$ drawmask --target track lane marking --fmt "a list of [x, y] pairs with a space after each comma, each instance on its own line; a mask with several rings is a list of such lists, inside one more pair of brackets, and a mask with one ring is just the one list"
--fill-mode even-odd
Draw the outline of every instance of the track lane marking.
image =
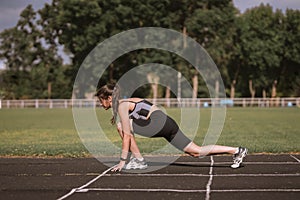
[[153, 188], [149, 189], [141, 189], [135, 188], [137, 189], [129, 188], [87, 188], [83, 189], [76, 192], [82, 192], [84, 193], [90, 191], [115, 192], [150, 192], [167, 192], [184, 193], [202, 193], [207, 191], [205, 190], [191, 190], [185, 189], [187, 190], [177, 189], [160, 189], [162, 188], [156, 189]]
[[[211, 163], [205, 162], [175, 162], [178, 164], [210, 164], [210, 168], [209, 175], [203, 174], [167, 174], [169, 175], [163, 174], [154, 175], [152, 174], [146, 176], [203, 176], [210, 177], [208, 182], [206, 186], [206, 190], [188, 190], [166, 189], [124, 189], [102, 188], [85, 188], [92, 184], [100, 178], [104, 176], [112, 176], [105, 173], [110, 171], [113, 167], [108, 169], [98, 176], [82, 186], [77, 188], [73, 188], [70, 192], [63, 196], [57, 200], [62, 200], [68, 197], [77, 192], [98, 191], [121, 191], [152, 192], [150, 191], [157, 192], [206, 192], [206, 200], [210, 200], [210, 193], [213, 192], [300, 192], [300, 189], [244, 189], [234, 190], [236, 189], [230, 190], [211, 190], [210, 187], [212, 183], [213, 176], [299, 176], [300, 174], [235, 174], [217, 175], [213, 175], [213, 169], [214, 161], [211, 155]], [[293, 158], [298, 162], [244, 162], [245, 164], [262, 165], [266, 165], [270, 164], [277, 165], [286, 165], [299, 164], [300, 160], [292, 155], [289, 155]], [[64, 175], [68, 176], [78, 176], [81, 174], [66, 174]], [[219, 162], [216, 164], [229, 164], [229, 162]], [[97, 173], [88, 173], [91, 175], [95, 175]], [[142, 176], [140, 175], [134, 174], [133, 176]], [[48, 177], [51, 174], [47, 174]], [[147, 174], [141, 174], [144, 176]], [[24, 174], [21, 175], [24, 176]]]
[[[177, 174], [171, 173], [173, 174], [106, 174], [102, 176], [105, 177], [175, 177], [173, 176], [180, 177], [208, 177], [211, 175], [207, 174], [186, 174], [188, 173]], [[293, 173], [295, 174], [289, 173], [291, 174], [214, 174], [215, 177], [240, 177], [238, 176], [244, 177], [248, 177], [246, 176], [253, 177], [259, 176], [270, 177], [274, 177], [278, 176], [279, 177], [284, 176], [282, 177], [289, 176], [300, 176], [300, 173]], [[97, 176], [101, 174], [99, 173], [75, 173], [71, 174], [49, 174], [45, 175], [41, 174], [17, 174], [15, 175], [3, 174], [0, 176], [16, 176], [25, 177], [30, 176], [34, 177], [53, 176]]]
[[[206, 174], [106, 174], [105, 177], [146, 177], [209, 177], [212, 175]], [[246, 176], [253, 177], [281, 177], [292, 176], [290, 177], [296, 176], [300, 176], [300, 173], [297, 173], [293, 174], [214, 174], [214, 177], [248, 177]]]
[[117, 165], [113, 166], [108, 169], [101, 174], [96, 177], [87, 183], [77, 188], [73, 188], [70, 192], [63, 196], [57, 199], [57, 200], [61, 200], [65, 199], [74, 194], [74, 193], [84, 189], [84, 188], [89, 186], [89, 185], [93, 183], [103, 176], [114, 168]]
[[[283, 162], [243, 162], [243, 164], [248, 165], [295, 165], [300, 164], [296, 162], [287, 162], [281, 161]], [[196, 165], [208, 165], [211, 163], [209, 162], [194, 162], [190, 161], [192, 162], [177, 162], [173, 163], [174, 165], [178, 164], [182, 164], [182, 165], [186, 164], [189, 165], [187, 164]], [[219, 165], [217, 164], [223, 165], [221, 164], [228, 165], [232, 164], [232, 162], [217, 162], [214, 164]], [[300, 160], [298, 161], [300, 162]]]
[[213, 167], [214, 163], [213, 156], [210, 156], [211, 160], [209, 174], [209, 178], [208, 182], [206, 186], [206, 196], [205, 200], [209, 200], [210, 199], [211, 187], [212, 182], [213, 178]]
[[[173, 174], [106, 174], [102, 176], [105, 177], [208, 177], [211, 175], [207, 174], [189, 174], [187, 173], [177, 174], [171, 173]], [[214, 174], [214, 177], [265, 177], [284, 177], [288, 176], [292, 177], [296, 176], [300, 176], [300, 173], [293, 173], [295, 174], [289, 173], [291, 174]], [[46, 174], [48, 175], [40, 174], [21, 174], [11, 175], [5, 174], [0, 176], [14, 176], [25, 177], [29, 177], [58, 176], [67, 176], [65, 177], [72, 176], [98, 176], [102, 173], [69, 173], [65, 174]]]
[[296, 156], [290, 155], [290, 157], [294, 158], [299, 164], [300, 162], [300, 161]]
[[[179, 189], [168, 189], [156, 188], [158, 189], [153, 188], [149, 189], [127, 188], [85, 188], [83, 189], [75, 191], [77, 192], [81, 192], [83, 193], [91, 191], [108, 192], [165, 192], [184, 193], [207, 193], [207, 190], [203, 190], [199, 189], [200, 190]], [[296, 188], [297, 189], [214, 189], [209, 191], [214, 192], [220, 193], [225, 192], [300, 192], [300, 189]]]

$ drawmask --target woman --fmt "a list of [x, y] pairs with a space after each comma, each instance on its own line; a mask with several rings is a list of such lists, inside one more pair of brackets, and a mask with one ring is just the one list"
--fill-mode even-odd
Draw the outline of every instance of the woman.
[[[95, 95], [99, 100], [102, 107], [106, 110], [113, 108], [113, 116], [111, 120], [112, 125], [116, 123], [117, 114], [119, 115], [120, 121], [117, 125], [118, 131], [122, 139], [122, 151], [120, 161], [118, 165], [111, 171], [121, 171], [123, 168], [128, 169], [144, 169], [148, 167], [142, 156], [137, 145], [132, 131], [137, 134], [148, 137], [164, 137], [167, 141], [180, 150], [194, 157], [198, 157], [207, 155], [224, 154], [232, 154], [235, 162], [230, 166], [233, 168], [238, 168], [242, 162], [247, 153], [247, 149], [242, 147], [232, 147], [216, 145], [198, 146], [183, 134], [174, 120], [168, 116], [151, 103], [143, 99], [138, 98], [120, 99], [120, 89], [115, 84], [107, 84], [100, 88]], [[126, 162], [130, 151], [133, 157], [126, 166]], [[130, 119], [132, 119], [132, 128], [131, 126]]]

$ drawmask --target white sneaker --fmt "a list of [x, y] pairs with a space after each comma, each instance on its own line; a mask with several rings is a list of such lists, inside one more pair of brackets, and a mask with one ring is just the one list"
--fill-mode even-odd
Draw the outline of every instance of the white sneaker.
[[126, 170], [133, 169], [147, 169], [148, 166], [144, 159], [141, 161], [140, 161], [136, 158], [131, 158], [131, 159], [128, 164], [125, 165], [124, 169], [128, 169]]
[[234, 163], [231, 166], [231, 168], [237, 169], [236, 168], [240, 167], [241, 163], [242, 165], [243, 158], [247, 155], [248, 151], [247, 148], [241, 147], [239, 147], [239, 149], [238, 153], [234, 154], [233, 159]]

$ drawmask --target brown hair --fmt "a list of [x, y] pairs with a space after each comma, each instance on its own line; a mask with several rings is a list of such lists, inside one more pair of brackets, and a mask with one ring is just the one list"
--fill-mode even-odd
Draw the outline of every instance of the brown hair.
[[95, 95], [96, 96], [99, 98], [104, 99], [108, 99], [109, 96], [112, 96], [112, 102], [113, 116], [111, 119], [111, 124], [115, 124], [116, 122], [118, 110], [120, 95], [120, 89], [118, 85], [116, 84], [107, 84], [98, 89]]

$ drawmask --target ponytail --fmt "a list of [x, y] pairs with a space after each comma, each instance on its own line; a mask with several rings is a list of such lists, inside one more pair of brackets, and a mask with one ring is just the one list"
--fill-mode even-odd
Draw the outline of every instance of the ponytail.
[[118, 85], [116, 84], [114, 87], [112, 95], [112, 102], [113, 116], [111, 120], [111, 124], [115, 124], [117, 119], [118, 109], [119, 105], [120, 93], [120, 89]]
[[113, 97], [112, 98], [112, 102], [113, 116], [111, 119], [111, 124], [115, 124], [117, 119], [118, 110], [120, 95], [120, 87], [116, 84], [108, 84], [103, 86], [99, 89], [98, 89], [95, 95], [96, 96], [99, 98], [104, 99], [108, 99], [109, 96]]

